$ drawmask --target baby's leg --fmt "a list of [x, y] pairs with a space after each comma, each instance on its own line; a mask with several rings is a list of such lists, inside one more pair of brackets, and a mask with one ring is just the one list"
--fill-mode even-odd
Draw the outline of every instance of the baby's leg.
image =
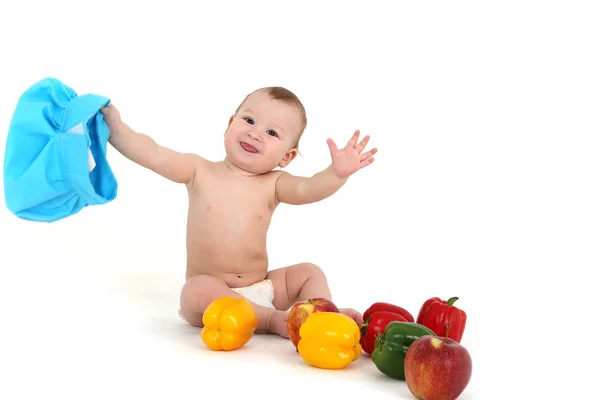
[[[205, 310], [212, 301], [220, 297], [229, 296], [239, 298], [245, 297], [230, 289], [224, 281], [218, 278], [206, 275], [199, 275], [188, 280], [182, 289], [180, 301], [180, 315], [189, 323], [194, 326], [203, 327], [202, 317]], [[281, 323], [278, 321], [285, 317], [284, 312], [260, 306], [252, 302], [251, 303], [258, 317], [257, 332], [267, 332], [281, 334]], [[287, 335], [287, 331], [283, 333]]]
[[[274, 295], [273, 305], [279, 310], [288, 310], [295, 302], [300, 301], [307, 300], [311, 298], [325, 298], [332, 301], [331, 294], [325, 274], [318, 266], [310, 263], [302, 263], [288, 267], [277, 269], [269, 272], [266, 278], [272, 280], [275, 294]], [[340, 312], [351, 317], [360, 325], [364, 322], [361, 314], [353, 308], [340, 308]]]
[[273, 304], [277, 310], [287, 310], [297, 301], [316, 297], [325, 298], [331, 300], [331, 294], [326, 277], [322, 270], [314, 264], [308, 263], [302, 263], [287, 267], [273, 270], [267, 274], [267, 278], [273, 282], [274, 290], [274, 297]]

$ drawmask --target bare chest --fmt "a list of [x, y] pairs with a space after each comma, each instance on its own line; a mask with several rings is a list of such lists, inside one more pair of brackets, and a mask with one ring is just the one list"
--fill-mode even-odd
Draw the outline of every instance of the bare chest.
[[203, 185], [191, 191], [190, 196], [190, 223], [200, 223], [214, 230], [238, 230], [252, 230], [252, 226], [258, 229], [265, 229], [270, 222], [275, 206], [275, 198], [274, 187], [266, 180], [257, 178], [237, 180], [219, 179], [219, 175], [207, 179]]

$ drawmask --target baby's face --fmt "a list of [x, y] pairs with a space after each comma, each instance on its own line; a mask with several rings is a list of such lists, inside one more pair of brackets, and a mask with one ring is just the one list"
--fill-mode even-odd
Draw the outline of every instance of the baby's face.
[[228, 160], [240, 168], [249, 172], [259, 174], [268, 172], [278, 166], [283, 168], [296, 156], [296, 150], [292, 148], [296, 142], [300, 132], [301, 126], [300, 114], [297, 108], [277, 100], [271, 100], [267, 93], [260, 91], [251, 95], [240, 108], [239, 112], [231, 118], [228, 128], [225, 134], [225, 147]]

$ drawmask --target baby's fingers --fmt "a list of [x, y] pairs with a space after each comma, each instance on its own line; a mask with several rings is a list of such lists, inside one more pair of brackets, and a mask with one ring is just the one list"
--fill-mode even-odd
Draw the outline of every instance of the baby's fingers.
[[356, 144], [358, 140], [360, 133], [359, 129], [358, 131], [357, 129], [355, 132], [348, 142], [346, 146], [348, 148], [356, 148]]
[[355, 146], [356, 150], [360, 153], [363, 151], [370, 139], [370, 136], [368, 135], [364, 137], [359, 144]]
[[338, 151], [338, 149], [335, 143], [331, 138], [327, 139], [327, 143], [331, 154], [332, 156], [336, 154]]
[[360, 167], [361, 169], [373, 163], [374, 161], [374, 157], [370, 157], [372, 158], [369, 158], [360, 162]]
[[377, 148], [374, 148], [369, 151], [363, 154], [361, 154], [361, 162], [371, 157], [378, 152]]
[[113, 103], [109, 103], [108, 105], [101, 107], [101, 110], [104, 112], [110, 112], [117, 113], [118, 111], [118, 110], [114, 105]]

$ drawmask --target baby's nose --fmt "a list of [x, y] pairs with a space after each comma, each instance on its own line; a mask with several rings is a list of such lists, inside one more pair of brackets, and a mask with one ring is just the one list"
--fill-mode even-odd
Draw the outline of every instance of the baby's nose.
[[248, 136], [256, 140], [260, 140], [260, 136], [259, 133], [252, 129], [251, 128], [248, 132]]

